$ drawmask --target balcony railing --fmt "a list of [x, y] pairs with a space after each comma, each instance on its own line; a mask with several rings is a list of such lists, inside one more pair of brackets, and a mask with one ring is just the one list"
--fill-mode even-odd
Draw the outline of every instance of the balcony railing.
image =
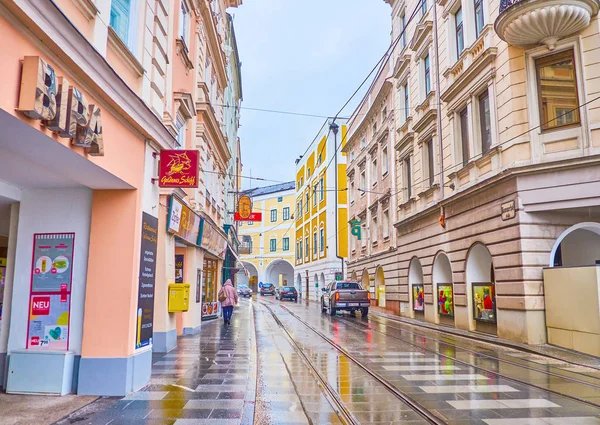
[[238, 249], [239, 254], [243, 255], [247, 255], [252, 254], [252, 246], [248, 246], [240, 245]]
[[505, 10], [514, 5], [523, 1], [524, 0], [501, 0], [500, 5], [499, 13], [502, 14]]

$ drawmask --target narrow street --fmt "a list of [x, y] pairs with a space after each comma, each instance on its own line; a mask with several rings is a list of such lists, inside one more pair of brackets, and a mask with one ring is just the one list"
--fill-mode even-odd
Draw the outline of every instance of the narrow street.
[[232, 325], [225, 327], [220, 320], [203, 323], [200, 335], [181, 339], [180, 348], [168, 354], [154, 356], [152, 384], [122, 399], [101, 399], [56, 424], [115, 425], [119, 424], [176, 425], [206, 424], [210, 425], [265, 424], [381, 424], [600, 425], [600, 370], [578, 367], [533, 354], [406, 325], [373, 312], [367, 319], [338, 314], [335, 318], [321, 312], [317, 302], [280, 302], [269, 296], [250, 300], [241, 300], [234, 313]]

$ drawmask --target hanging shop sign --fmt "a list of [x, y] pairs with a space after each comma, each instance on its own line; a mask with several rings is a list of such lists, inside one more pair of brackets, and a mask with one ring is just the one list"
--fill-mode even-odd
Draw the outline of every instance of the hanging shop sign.
[[185, 203], [174, 195], [172, 195], [170, 201], [169, 213], [167, 223], [167, 230], [168, 232], [177, 236], [192, 245], [199, 245], [199, 240], [200, 230], [203, 219], [186, 205]]
[[489, 282], [483, 283], [474, 283], [472, 285], [473, 309], [474, 319], [477, 321], [496, 323], [496, 310], [495, 297], [494, 284]]
[[414, 284], [412, 285], [413, 297], [413, 310], [421, 312], [424, 311], [424, 285], [422, 284]]
[[164, 150], [160, 152], [159, 177], [159, 187], [172, 188], [198, 188], [199, 161], [199, 150]]
[[31, 278], [30, 289], [29, 318], [27, 334], [27, 349], [55, 350], [69, 350], [69, 335], [70, 305], [72, 282], [72, 269], [75, 237], [75, 233], [46, 233], [44, 234], [34, 234]]
[[213, 255], [224, 260], [227, 249], [227, 239], [223, 232], [219, 231], [213, 224], [206, 219], [202, 221], [199, 241], [200, 241], [199, 245], [204, 249]]
[[453, 295], [453, 288], [451, 283], [439, 283], [438, 286], [438, 314], [441, 316], [447, 316], [452, 317], [454, 316]]
[[238, 201], [238, 205], [237, 212], [239, 216], [242, 220], [244, 220], [248, 219], [252, 212], [252, 202], [249, 196], [241, 196]]
[[175, 256], [175, 283], [183, 283], [183, 279], [184, 259], [184, 255], [180, 254], [176, 255]]
[[140, 262], [138, 296], [138, 306], [136, 320], [136, 340], [135, 349], [152, 344], [153, 327], [154, 307], [155, 282], [157, 250], [158, 218], [152, 216], [143, 212], [140, 257]]
[[62, 138], [70, 139], [73, 145], [84, 148], [89, 155], [98, 156], [104, 156], [104, 150], [102, 130], [101, 109], [96, 105], [90, 104], [81, 91], [76, 87], [71, 85], [66, 78], [57, 76], [52, 66], [39, 57], [35, 56], [26, 56], [23, 60], [19, 101], [17, 110], [32, 119], [41, 120], [46, 127]]

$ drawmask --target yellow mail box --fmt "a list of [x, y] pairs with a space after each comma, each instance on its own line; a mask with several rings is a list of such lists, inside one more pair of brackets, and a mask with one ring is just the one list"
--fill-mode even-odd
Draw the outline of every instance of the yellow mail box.
[[191, 284], [181, 283], [179, 284], [169, 284], [168, 307], [168, 312], [184, 312], [188, 311], [189, 307], [190, 285]]

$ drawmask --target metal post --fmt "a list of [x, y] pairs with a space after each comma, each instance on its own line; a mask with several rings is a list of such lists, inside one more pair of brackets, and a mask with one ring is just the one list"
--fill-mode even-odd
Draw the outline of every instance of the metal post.
[[337, 136], [339, 127], [334, 121], [330, 125], [330, 129], [334, 135], [334, 162], [335, 168], [334, 172], [335, 178], [334, 194], [335, 200], [335, 209], [334, 213], [335, 221], [335, 228], [336, 236], [335, 241], [336, 253], [336, 257], [341, 260], [341, 265], [342, 279], [344, 279], [344, 258], [339, 255], [339, 244], [338, 223], [338, 164], [337, 157], [338, 153], [337, 144]]

